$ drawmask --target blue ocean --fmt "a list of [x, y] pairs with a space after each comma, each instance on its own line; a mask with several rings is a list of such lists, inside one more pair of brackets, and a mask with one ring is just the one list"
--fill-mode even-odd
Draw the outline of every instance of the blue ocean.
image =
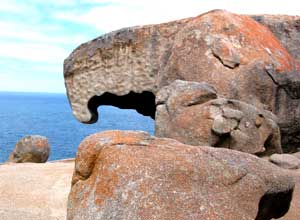
[[110, 106], [102, 106], [98, 108], [99, 116], [98, 122], [94, 124], [83, 124], [77, 121], [73, 116], [66, 95], [62, 94], [30, 93], [0, 92], [0, 163], [6, 161], [9, 155], [14, 148], [18, 140], [27, 135], [32, 135], [36, 134], [46, 136], [51, 146], [51, 154], [49, 160], [54, 160], [75, 157], [77, 148], [80, 142], [87, 136], [100, 131], [117, 129], [122, 130], [142, 130], [153, 134], [154, 130], [154, 122], [150, 117], [146, 117], [139, 114], [134, 110], [128, 110], [120, 109]]

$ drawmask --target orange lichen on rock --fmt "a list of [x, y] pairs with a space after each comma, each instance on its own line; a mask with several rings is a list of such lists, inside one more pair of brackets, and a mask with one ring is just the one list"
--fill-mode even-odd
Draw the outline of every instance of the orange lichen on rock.
[[[97, 219], [131, 220], [154, 219], [166, 220], [173, 219], [189, 220], [194, 219], [212, 219], [253, 220], [263, 210], [262, 216], [278, 217], [285, 213], [289, 206], [290, 198], [294, 185], [292, 179], [283, 173], [275, 166], [254, 156], [235, 151], [205, 147], [185, 145], [174, 140], [151, 137], [147, 133], [130, 131], [111, 131], [95, 134], [85, 139], [80, 145], [75, 164], [75, 170], [73, 176], [73, 183], [68, 202], [68, 220]], [[271, 194], [274, 198], [273, 203], [281, 202], [279, 210], [266, 210], [258, 205], [262, 196]], [[90, 143], [94, 143], [94, 153], [89, 152]], [[90, 161], [89, 172], [86, 171], [85, 161]]]
[[[239, 52], [250, 61], [254, 59], [262, 58], [262, 54], [264, 60], [274, 57], [276, 62], [279, 62], [280, 66], [279, 65], [280, 71], [292, 71], [293, 69], [294, 60], [288, 52], [282, 45], [281, 43], [268, 28], [260, 24], [251, 18], [247, 16], [232, 14], [225, 11], [215, 11], [215, 15], [209, 14], [210, 17], [212, 17], [212, 22], [214, 25], [214, 33], [222, 33], [232, 40], [235, 39], [240, 43]], [[245, 48], [250, 47], [246, 51]]]
[[276, 37], [283, 45], [295, 59], [299, 64], [300, 62], [300, 16], [280, 15], [268, 15], [264, 14], [266, 15], [252, 15], [248, 17], [250, 17], [269, 28]]
[[[265, 69], [274, 69], [274, 74], [284, 78], [291, 78], [297, 85], [297, 78], [291, 76], [290, 72], [299, 71], [299, 65], [269, 29], [248, 16], [235, 14], [222, 10], [214, 10], [196, 17], [155, 25], [151, 25], [127, 28], [112, 32], [99, 37], [78, 47], [64, 62], [64, 73], [68, 95], [74, 114], [78, 120], [89, 124], [97, 120], [97, 106], [105, 103], [94, 101], [93, 97], [103, 97], [107, 92], [120, 98], [132, 93], [141, 94], [146, 91], [155, 95], [164, 86], [168, 85], [177, 79], [189, 81], [206, 82], [214, 86], [219, 94], [224, 97], [243, 101], [262, 109], [268, 109], [278, 116], [281, 123], [290, 123], [300, 116], [299, 112], [291, 109], [299, 109], [299, 103], [285, 93], [286, 84], [282, 85], [272, 78]], [[105, 104], [119, 105], [111, 100]], [[140, 113], [148, 116], [148, 112], [140, 110]], [[124, 104], [124, 108], [135, 108], [129, 105]], [[292, 139], [291, 136], [283, 139]], [[130, 102], [124, 99], [124, 103]], [[297, 43], [297, 38], [293, 41]], [[287, 107], [293, 105], [293, 108]]]
[[[270, 57], [279, 64], [276, 68], [276, 71], [281, 72], [285, 71], [285, 72], [294, 70], [295, 66], [295, 62], [293, 58], [283, 46], [281, 43], [267, 27], [263, 26], [249, 17], [245, 16], [241, 16], [241, 29], [245, 35], [247, 39], [252, 39], [251, 44], [257, 45], [252, 52], [257, 54], [255, 58], [259, 58], [262, 54], [267, 55], [262, 51], [265, 50]], [[251, 42], [244, 42], [244, 46], [245, 45]], [[257, 50], [258, 47], [261, 50]]]
[[230, 99], [218, 98], [214, 88], [205, 83], [191, 82], [176, 80], [168, 86], [162, 88], [157, 94], [156, 100], [157, 106], [155, 120], [156, 136], [163, 137], [172, 138], [186, 144], [195, 145], [203, 145], [227, 148], [254, 154], [261, 154], [269, 155], [275, 153], [282, 153], [279, 128], [276, 123], [277, 119], [275, 115], [265, 110], [258, 109], [246, 103], [236, 100]]

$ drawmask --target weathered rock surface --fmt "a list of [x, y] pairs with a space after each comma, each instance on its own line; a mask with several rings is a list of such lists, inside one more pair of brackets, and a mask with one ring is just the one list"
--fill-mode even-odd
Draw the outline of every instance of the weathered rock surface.
[[72, 173], [74, 169], [74, 161], [65, 162], [58, 161], [54, 163], [45, 163], [41, 164], [33, 163], [27, 163], [17, 164], [13, 163], [0, 165], [0, 220], [66, 220], [67, 198], [70, 190]]
[[69, 196], [67, 220], [98, 219], [130, 220], [149, 219], [171, 220], [180, 219], [207, 219], [258, 220], [276, 218], [280, 217], [287, 212], [291, 198], [294, 184], [290, 176], [286, 175], [281, 169], [270, 163], [249, 154], [231, 150], [185, 145], [172, 139], [154, 138], [143, 132], [117, 131], [109, 131], [95, 134], [87, 138], [80, 144], [76, 158], [71, 191]]
[[16, 145], [15, 148], [9, 157], [7, 161], [8, 162], [20, 163], [31, 162], [40, 163], [44, 163], [47, 161], [50, 154], [50, 146], [47, 138], [42, 136], [36, 135], [29, 135], [31, 136], [26, 136], [21, 139]]
[[288, 212], [284, 217], [280, 218], [280, 220], [299, 220], [300, 218], [300, 214], [299, 209], [300, 211], [300, 169], [296, 170], [287, 170], [288, 173], [294, 177], [296, 183], [295, 188], [293, 195], [293, 197], [290, 208]]
[[204, 81], [214, 86], [219, 94], [227, 98], [241, 100], [261, 109], [266, 109], [278, 116], [283, 138], [284, 146], [295, 146], [295, 143], [300, 143], [300, 77], [299, 66], [270, 30], [247, 16], [242, 16], [219, 10], [215, 10], [196, 17], [163, 24], [129, 28], [109, 33], [79, 46], [64, 62], [64, 74], [68, 95], [74, 114], [79, 121], [87, 123], [95, 122], [98, 118], [97, 107], [101, 105], [112, 105], [123, 108], [133, 108], [142, 114], [154, 117], [155, 113], [155, 95], [159, 89], [177, 79], [200, 82]]
[[[300, 16], [280, 15], [252, 15], [251, 17], [258, 22], [268, 27], [272, 32], [280, 41], [293, 57], [300, 63]], [[293, 74], [292, 72], [290, 77], [296, 79], [298, 78], [298, 83], [299, 85], [299, 80], [298, 76], [292, 76]], [[298, 92], [299, 95], [299, 88], [297, 89], [291, 89], [295, 92]], [[285, 82], [286, 86], [288, 84], [293, 84], [290, 82]], [[290, 92], [291, 96], [294, 96], [291, 94]]]
[[251, 17], [257, 21], [258, 22], [268, 27], [273, 33], [281, 42], [290, 53], [290, 54], [294, 56], [297, 61], [300, 62], [300, 16], [278, 15], [252, 15]]
[[228, 148], [254, 154], [260, 154], [269, 155], [275, 153], [282, 153], [279, 128], [276, 123], [276, 116], [265, 110], [258, 109], [246, 103], [230, 99], [218, 98], [215, 90], [209, 85], [205, 83], [191, 82], [176, 80], [168, 86], [164, 87], [157, 93], [156, 100], [157, 107], [155, 121], [155, 135], [159, 137], [166, 137], [175, 139], [183, 143], [193, 145], [206, 145], [210, 146]]
[[300, 168], [300, 159], [292, 155], [288, 154], [274, 154], [270, 156], [269, 160], [273, 163], [280, 167], [284, 168], [285, 169], [296, 169]]

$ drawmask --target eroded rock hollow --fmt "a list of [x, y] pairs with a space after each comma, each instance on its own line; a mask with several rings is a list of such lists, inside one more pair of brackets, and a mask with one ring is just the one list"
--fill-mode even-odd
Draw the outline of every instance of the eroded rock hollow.
[[281, 217], [288, 211], [294, 188], [294, 182], [289, 174], [268, 161], [252, 155], [265, 156], [272, 155], [270, 161], [287, 169], [298, 169], [298, 159], [294, 157], [294, 164], [281, 151], [291, 151], [300, 146], [300, 74], [298, 37], [299, 32], [298, 17], [280, 19], [276, 16], [243, 16], [220, 10], [215, 10], [195, 17], [162, 24], [127, 28], [109, 33], [83, 44], [73, 51], [64, 63], [64, 74], [67, 91], [73, 113], [78, 120], [84, 123], [95, 123], [98, 118], [97, 108], [101, 105], [111, 105], [121, 108], [135, 109], [140, 113], [155, 119], [155, 138], [143, 132], [123, 131], [109, 131], [89, 136], [79, 145], [68, 203], [68, 220], [91, 219], [135, 219], [198, 219], [267, 220]]
[[[243, 101], [258, 109], [270, 111], [278, 117], [278, 122], [282, 135], [282, 142], [285, 149], [289, 150], [300, 143], [300, 68], [294, 57], [298, 58], [298, 50], [289, 44], [284, 44], [292, 51], [293, 57], [270, 30], [250, 17], [234, 14], [221, 10], [214, 10], [196, 17], [162, 24], [128, 28], [115, 31], [83, 44], [73, 51], [71, 55], [64, 61], [64, 74], [67, 91], [74, 115], [80, 121], [86, 123], [93, 123], [98, 119], [97, 106], [107, 104], [123, 108], [133, 108], [145, 115], [153, 117], [155, 113], [155, 97], [161, 88], [168, 85], [177, 79], [188, 81], [205, 82], [213, 86], [221, 97]], [[266, 19], [255, 17], [255, 19], [265, 24], [269, 24]], [[294, 25], [292, 31], [296, 33], [297, 26]], [[293, 42], [297, 42], [295, 36]]]

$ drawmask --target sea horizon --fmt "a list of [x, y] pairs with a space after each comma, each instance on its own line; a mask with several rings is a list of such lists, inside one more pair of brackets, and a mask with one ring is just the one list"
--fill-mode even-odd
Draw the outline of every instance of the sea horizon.
[[107, 130], [141, 130], [153, 134], [154, 132], [154, 121], [149, 117], [142, 116], [134, 110], [126, 109], [120, 109], [110, 106], [102, 106], [98, 109], [99, 115], [99, 119], [97, 123], [93, 124], [84, 124], [79, 122], [73, 115], [66, 94], [62, 93], [26, 92], [0, 91], [0, 117], [1, 121], [0, 126], [0, 163], [5, 162], [9, 155], [13, 150], [17, 142], [23, 137], [29, 135], [41, 135], [47, 137], [51, 147], [51, 151], [49, 161], [75, 157], [78, 145], [87, 136], [99, 132]]

